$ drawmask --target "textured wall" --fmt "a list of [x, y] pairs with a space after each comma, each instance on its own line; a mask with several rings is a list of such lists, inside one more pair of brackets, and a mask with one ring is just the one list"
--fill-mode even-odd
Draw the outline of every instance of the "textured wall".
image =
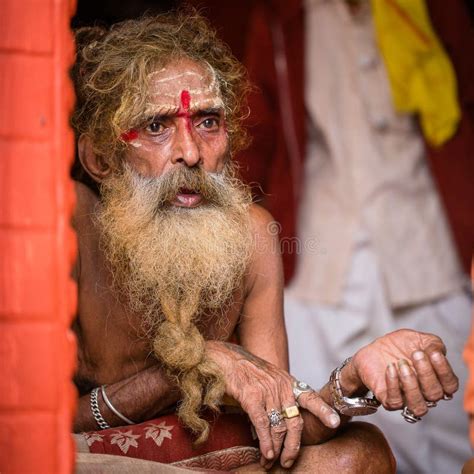
[[74, 339], [68, 329], [76, 304], [76, 289], [69, 277], [72, 262], [76, 252], [74, 236], [69, 224], [74, 201], [72, 184], [68, 176], [73, 154], [73, 136], [67, 125], [74, 96], [66, 73], [74, 55], [69, 23], [76, 2], [69, 0], [2, 0], [0, 18], [0, 371], [0, 473], [72, 473], [74, 448], [69, 434], [75, 403], [75, 394], [71, 382], [75, 356]]

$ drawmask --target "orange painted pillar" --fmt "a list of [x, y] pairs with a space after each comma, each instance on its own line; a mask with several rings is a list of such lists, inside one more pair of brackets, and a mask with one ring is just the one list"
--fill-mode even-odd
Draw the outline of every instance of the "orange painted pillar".
[[73, 94], [67, 72], [73, 57], [73, 47], [69, 24], [76, 3], [70, 0], [2, 0], [0, 12], [0, 368], [0, 473], [65, 473], [73, 471], [74, 448], [70, 433], [76, 395], [71, 382], [75, 358], [75, 342], [69, 330], [76, 303], [76, 290], [70, 278], [71, 267], [75, 254], [75, 238], [69, 224], [74, 201], [72, 184], [68, 176], [73, 154], [73, 137], [68, 125], [68, 119], [73, 103]]
[[[473, 310], [471, 324], [471, 331], [466, 344], [463, 355], [465, 363], [468, 368], [468, 379], [466, 385], [464, 397], [464, 407], [469, 417], [469, 433], [471, 445], [474, 449], [474, 305]], [[474, 291], [474, 258], [473, 256], [471, 267], [471, 275], [472, 287]]]

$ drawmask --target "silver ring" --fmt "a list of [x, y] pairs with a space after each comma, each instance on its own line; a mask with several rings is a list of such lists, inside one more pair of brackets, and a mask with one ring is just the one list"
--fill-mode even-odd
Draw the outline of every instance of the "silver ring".
[[421, 421], [421, 417], [419, 417], [415, 415], [409, 410], [407, 406], [405, 406], [401, 414], [405, 420], [406, 421], [409, 423], [417, 423], [415, 422]]
[[425, 403], [426, 401], [426, 406], [429, 408], [433, 408], [437, 406], [437, 403], [433, 401], [427, 401], [426, 399]]
[[453, 395], [447, 394], [446, 393], [443, 395], [443, 399], [446, 400], [451, 400], [453, 399]]
[[282, 416], [280, 412], [274, 409], [272, 409], [267, 415], [270, 422], [270, 426], [273, 427], [279, 426], [280, 425], [282, 420]]
[[296, 401], [298, 401], [298, 399], [303, 393], [307, 393], [315, 391], [307, 384], [307, 383], [296, 380], [294, 380], [292, 386], [292, 390]]

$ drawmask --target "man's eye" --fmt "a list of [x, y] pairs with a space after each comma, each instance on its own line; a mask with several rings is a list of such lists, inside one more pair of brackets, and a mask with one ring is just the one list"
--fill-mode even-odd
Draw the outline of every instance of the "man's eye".
[[206, 118], [206, 119], [202, 121], [199, 125], [199, 127], [202, 127], [208, 130], [218, 129], [219, 123], [218, 119], [214, 118]]
[[146, 131], [152, 133], [152, 134], [156, 134], [162, 132], [164, 127], [163, 126], [160, 122], [152, 122], [146, 127]]

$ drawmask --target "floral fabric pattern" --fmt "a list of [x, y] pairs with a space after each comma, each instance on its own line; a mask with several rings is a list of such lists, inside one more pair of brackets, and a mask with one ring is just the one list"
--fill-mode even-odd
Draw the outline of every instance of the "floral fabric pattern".
[[165, 421], [159, 424], [155, 424], [151, 423], [145, 429], [145, 438], [152, 438], [158, 446], [161, 446], [165, 438], [172, 439], [171, 431], [175, 426], [167, 426]]
[[110, 444], [116, 444], [125, 455], [131, 446], [138, 448], [138, 444], [137, 440], [142, 436], [140, 435], [134, 435], [131, 429], [130, 431], [122, 432], [118, 431], [110, 437]]
[[119, 455], [165, 463], [172, 463], [192, 458], [216, 451], [241, 446], [258, 446], [252, 436], [251, 425], [246, 415], [239, 413], [227, 413], [215, 414], [207, 413], [205, 416], [211, 424], [212, 428], [208, 441], [198, 447], [194, 446], [195, 437], [180, 423], [177, 415], [171, 414], [139, 424], [112, 428], [106, 430], [83, 433], [84, 437], [91, 453]]

